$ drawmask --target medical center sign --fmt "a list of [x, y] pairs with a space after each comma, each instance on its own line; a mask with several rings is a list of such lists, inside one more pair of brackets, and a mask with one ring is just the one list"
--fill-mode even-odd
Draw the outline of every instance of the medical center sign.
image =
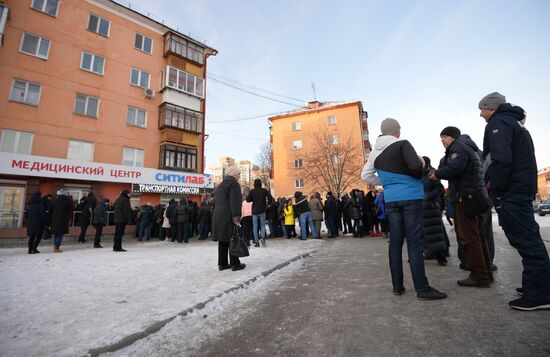
[[162, 184], [174, 186], [202, 188], [214, 188], [213, 176], [208, 174], [186, 173], [148, 168], [117, 165], [83, 161], [77, 161], [45, 157], [0, 152], [0, 174], [58, 178], [93, 181], [142, 184]]

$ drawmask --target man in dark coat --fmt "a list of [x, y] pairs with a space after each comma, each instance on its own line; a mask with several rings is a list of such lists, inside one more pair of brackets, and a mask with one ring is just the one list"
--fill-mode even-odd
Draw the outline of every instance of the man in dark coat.
[[94, 248], [104, 248], [101, 244], [101, 239], [102, 231], [103, 227], [108, 224], [108, 198], [101, 197], [99, 202], [96, 207], [94, 211], [93, 220], [93, 225], [96, 230], [94, 241]]
[[353, 233], [353, 228], [351, 216], [351, 201], [349, 196], [346, 192], [342, 198], [342, 210], [343, 220], [344, 234], [349, 234]]
[[91, 222], [92, 213], [96, 205], [96, 200], [95, 196], [93, 192], [89, 192], [85, 200], [83, 202], [85, 203], [80, 207], [81, 211], [80, 215], [79, 222], [81, 229], [81, 231], [78, 239], [78, 243], [85, 243], [86, 241], [85, 236], [87, 229]]
[[202, 202], [198, 215], [198, 222], [199, 226], [200, 236], [199, 240], [204, 240], [208, 237], [209, 229], [211, 222], [211, 214], [210, 209], [206, 200]]
[[40, 192], [35, 192], [31, 197], [30, 201], [29, 206], [26, 211], [27, 225], [27, 235], [29, 236], [28, 247], [28, 254], [33, 254], [40, 253], [37, 249], [38, 246], [42, 237], [45, 221], [45, 210], [42, 201]]
[[53, 252], [58, 253], [63, 252], [60, 248], [64, 234], [67, 234], [69, 231], [69, 224], [70, 216], [74, 209], [73, 201], [71, 197], [67, 196], [63, 190], [58, 190], [56, 198], [52, 205], [52, 217], [51, 228], [54, 235], [54, 248]]
[[188, 243], [189, 237], [189, 226], [191, 222], [192, 208], [189, 204], [186, 198], [182, 198], [178, 206], [173, 210], [174, 220], [176, 224], [177, 236], [176, 234], [178, 243]]
[[328, 231], [328, 238], [336, 238], [338, 235], [337, 221], [338, 215], [338, 204], [333, 195], [332, 192], [329, 191], [326, 196], [325, 209], [326, 207], [326, 219]]
[[176, 200], [174, 199], [170, 199], [169, 204], [166, 210], [166, 216], [168, 219], [170, 226], [170, 238], [171, 242], [175, 242], [177, 232], [177, 228], [175, 218], [174, 211], [177, 206]]
[[138, 234], [138, 241], [141, 241], [144, 237], [146, 241], [150, 241], [151, 232], [151, 228], [153, 220], [154, 212], [151, 203], [147, 203], [142, 209], [140, 213], [140, 226]]
[[[255, 246], [259, 247], [259, 240], [261, 238], [263, 246], [265, 246], [266, 231], [265, 227], [267, 206], [273, 202], [273, 198], [268, 190], [262, 187], [261, 179], [254, 179], [254, 188], [249, 193], [246, 198], [246, 202], [253, 202], [252, 209], [253, 230], [254, 234]], [[261, 236], [259, 239], [258, 235], [258, 228], [261, 232]]]
[[130, 203], [129, 194], [129, 190], [124, 189], [120, 195], [117, 199], [114, 204], [114, 213], [115, 233], [114, 240], [113, 251], [118, 252], [126, 252], [126, 250], [122, 248], [122, 240], [124, 233], [126, 225], [132, 220], [132, 211]]
[[483, 156], [487, 167], [485, 182], [497, 212], [500, 224], [509, 242], [518, 252], [522, 258], [523, 269], [522, 280], [522, 287], [518, 289], [523, 297], [509, 302], [510, 307], [519, 310], [529, 310], [550, 309], [550, 262], [548, 253], [541, 238], [539, 225], [535, 221], [532, 209], [532, 202], [537, 191], [537, 167], [532, 139], [524, 125], [525, 113], [522, 108], [506, 103], [506, 98], [497, 91], [483, 98], [479, 104], [480, 114], [487, 122], [484, 135]]
[[240, 177], [240, 169], [234, 166], [226, 169], [226, 175], [221, 184], [217, 187], [214, 200], [214, 207], [212, 223], [212, 231], [213, 235], [218, 241], [218, 266], [220, 271], [230, 268], [234, 271], [244, 269], [246, 265], [241, 263], [238, 257], [229, 254], [229, 264], [228, 261], [229, 245], [234, 232], [235, 226], [240, 226], [242, 203], [242, 198], [241, 189], [238, 181]]
[[44, 207], [45, 215], [44, 228], [43, 235], [42, 239], [46, 240], [51, 238], [51, 221], [52, 215], [51, 211], [52, 203], [52, 196], [53, 195], [49, 194], [42, 198], [42, 203]]

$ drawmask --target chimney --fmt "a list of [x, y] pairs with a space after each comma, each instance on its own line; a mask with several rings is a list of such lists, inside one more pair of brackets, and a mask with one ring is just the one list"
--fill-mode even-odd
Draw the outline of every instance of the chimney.
[[321, 105], [322, 104], [318, 101], [311, 101], [313, 102], [308, 102], [308, 108], [311, 109], [316, 109], [320, 107]]

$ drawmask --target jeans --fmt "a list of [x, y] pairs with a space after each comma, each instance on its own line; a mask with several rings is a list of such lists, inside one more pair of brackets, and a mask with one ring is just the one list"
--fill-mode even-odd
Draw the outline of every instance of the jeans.
[[303, 240], [307, 239], [306, 225], [308, 225], [310, 230], [313, 237], [317, 236], [317, 233], [313, 224], [312, 216], [310, 211], [307, 211], [300, 214], [299, 218], [299, 222], [302, 239]]
[[78, 242], [85, 242], [85, 236], [88, 226], [88, 224], [82, 224], [81, 227], [81, 231], [79, 235]]
[[337, 221], [337, 217], [335, 216], [328, 216], [326, 221], [329, 235], [329, 237], [334, 237], [338, 236], [338, 230]]
[[389, 224], [390, 235], [389, 252], [389, 259], [393, 288], [398, 289], [403, 288], [403, 277], [402, 248], [406, 236], [410, 268], [415, 290], [418, 292], [428, 291], [430, 287], [425, 274], [423, 252], [423, 200], [411, 200], [391, 202], [386, 203], [386, 211]]
[[256, 244], [257, 243], [259, 242], [258, 233], [258, 229], [261, 229], [261, 238], [265, 240], [266, 234], [265, 224], [266, 220], [266, 215], [267, 214], [264, 213], [260, 214], [252, 214], [254, 240]]
[[276, 228], [276, 224], [274, 220], [268, 220], [269, 229], [270, 233], [270, 238], [275, 238], [277, 235]]
[[283, 235], [283, 237], [286, 237], [287, 235], [287, 231], [284, 223], [284, 219], [280, 221], [282, 231]]
[[539, 226], [535, 221], [531, 202], [532, 197], [505, 197], [500, 200], [494, 200], [495, 208], [498, 214], [499, 224], [502, 228], [509, 242], [518, 252], [522, 258], [523, 269], [522, 278], [522, 286], [524, 290], [523, 296], [531, 300], [545, 302], [550, 301], [550, 263], [548, 253], [544, 244], [541, 238]]
[[102, 233], [103, 227], [103, 225], [96, 225], [95, 227], [96, 231], [94, 241], [94, 246], [96, 246], [100, 245]]
[[206, 239], [208, 236], [209, 230], [209, 226], [210, 225], [206, 224], [199, 223], [200, 239]]
[[55, 234], [54, 242], [54, 246], [58, 248], [61, 246], [63, 238], [63, 235], [61, 234]]

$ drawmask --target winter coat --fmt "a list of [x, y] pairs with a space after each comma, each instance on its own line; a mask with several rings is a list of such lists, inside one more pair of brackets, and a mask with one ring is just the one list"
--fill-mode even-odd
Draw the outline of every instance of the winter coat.
[[114, 203], [114, 224], [129, 224], [132, 220], [132, 211], [130, 201], [127, 191], [128, 190], [124, 190]]
[[334, 197], [333, 196], [329, 196], [325, 202], [326, 214], [327, 217], [338, 217], [338, 204]]
[[231, 176], [226, 176], [220, 185], [217, 187], [214, 200], [214, 208], [212, 222], [212, 236], [220, 242], [229, 242], [233, 234], [234, 228], [233, 218], [241, 218], [242, 200], [241, 188], [237, 180]]
[[266, 216], [268, 220], [270, 220], [276, 222], [278, 221], [278, 210], [279, 206], [278, 202], [273, 202], [268, 208], [266, 212]]
[[154, 212], [152, 207], [148, 205], [147, 205], [142, 208], [140, 216], [140, 221], [141, 227], [146, 227], [150, 226], [153, 221]]
[[108, 209], [105, 198], [101, 198], [99, 203], [96, 207], [94, 211], [93, 220], [93, 226], [106, 226], [108, 223]]
[[431, 257], [447, 250], [447, 246], [444, 231], [444, 227], [441, 214], [440, 205], [440, 185], [438, 181], [433, 181], [428, 178], [429, 170], [428, 167], [422, 180], [425, 194], [423, 202], [423, 216], [424, 250], [425, 257]]
[[74, 208], [71, 198], [66, 195], [58, 195], [52, 205], [52, 215], [51, 228], [52, 234], [67, 234], [69, 231], [69, 223], [70, 215]]
[[267, 189], [261, 187], [261, 180], [257, 179], [254, 182], [254, 189], [251, 190], [247, 196], [246, 199], [247, 202], [253, 202], [252, 210], [252, 214], [255, 215], [265, 213], [267, 209], [267, 205], [269, 205], [273, 202], [273, 198], [270, 193]]
[[50, 198], [51, 196], [47, 195], [49, 196], [45, 196], [42, 198], [42, 202], [45, 212], [45, 226], [48, 227], [51, 225], [51, 221], [52, 213], [51, 211], [52, 207], [52, 201]]
[[179, 205], [175, 207], [174, 212], [173, 210], [174, 220], [177, 224], [185, 223], [189, 223], [191, 220], [192, 211], [192, 207], [190, 207], [185, 199], [182, 199]]
[[[310, 211], [307, 198], [306, 197], [302, 195], [302, 193], [298, 191], [295, 195], [294, 212], [295, 217], [298, 218], [302, 213]], [[322, 207], [321, 210], [322, 212]]]
[[167, 229], [171, 228], [171, 227], [168, 216], [167, 215], [168, 210], [166, 209], [164, 212], [164, 214], [162, 224], [162, 228], [166, 228]]
[[31, 197], [30, 203], [26, 211], [27, 223], [27, 236], [37, 236], [41, 237], [44, 229], [45, 223], [45, 218], [46, 214], [42, 201], [40, 192], [35, 192]]
[[177, 205], [175, 200], [173, 199], [171, 199], [165, 213], [165, 215], [168, 219], [170, 225], [175, 225], [176, 223], [174, 219], [175, 215], [174, 216], [174, 211]]
[[291, 204], [284, 206], [283, 211], [285, 216], [284, 219], [284, 224], [287, 226], [294, 226], [295, 224], [294, 209], [292, 204]]
[[163, 218], [165, 209], [163, 205], [159, 204], [156, 206], [155, 207], [154, 211], [153, 222], [156, 224], [162, 224], [163, 222]]
[[351, 214], [351, 218], [354, 220], [358, 220], [362, 219], [362, 211], [363, 201], [362, 197], [361, 197], [356, 194], [355, 194], [350, 197]]
[[379, 220], [384, 220], [386, 219], [385, 206], [384, 198], [384, 194], [382, 191], [376, 198], [374, 201], [374, 207], [375, 213], [377, 209], [379, 213], [376, 217]]
[[211, 222], [211, 213], [209, 207], [206, 205], [202, 205], [200, 209], [199, 208], [198, 219], [198, 223], [201, 224], [205, 224], [209, 225]]
[[483, 156], [487, 169], [485, 176], [486, 183], [492, 197], [500, 197], [506, 195], [514, 195], [524, 197], [532, 200], [537, 192], [537, 167], [532, 138], [522, 122], [525, 118], [524, 110], [520, 107], [506, 103], [499, 106], [495, 112], [489, 119], [485, 128], [483, 147]]
[[83, 207], [81, 208], [82, 212], [81, 212], [79, 220], [79, 224], [82, 226], [87, 226], [90, 224], [92, 217], [92, 213], [96, 206], [96, 200], [95, 196], [93, 192], [89, 192], [88, 195], [85, 200], [84, 203]]
[[314, 197], [315, 198], [310, 199], [308, 203], [309, 209], [311, 212], [312, 220], [317, 221], [322, 221], [323, 219], [323, 213], [324, 209], [323, 205], [320, 201], [320, 200]]
[[342, 199], [342, 212], [344, 219], [351, 218], [351, 201], [349, 197], [350, 196], [345, 195]]

